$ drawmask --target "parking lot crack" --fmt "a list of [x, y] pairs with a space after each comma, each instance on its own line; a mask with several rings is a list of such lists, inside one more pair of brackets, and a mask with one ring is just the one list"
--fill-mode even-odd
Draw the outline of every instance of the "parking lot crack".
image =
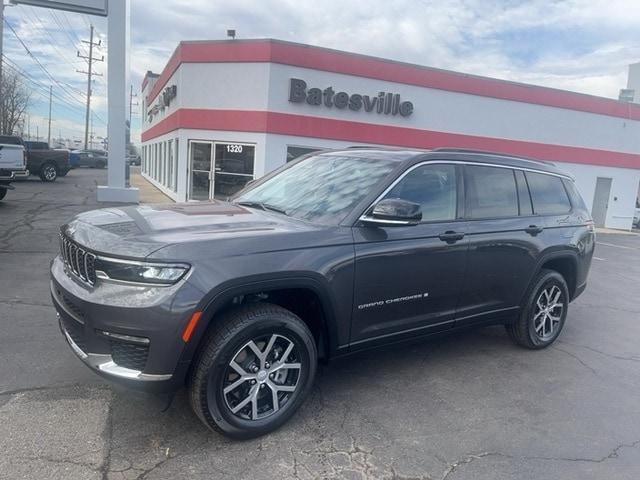
[[616, 446], [606, 455], [602, 457], [591, 458], [585, 457], [564, 457], [542, 456], [521, 456], [504, 453], [496, 451], [490, 452], [489, 451], [475, 454], [467, 454], [460, 459], [448, 465], [443, 474], [440, 480], [445, 480], [460, 467], [466, 465], [470, 464], [478, 460], [488, 457], [500, 457], [515, 460], [524, 460], [547, 461], [586, 463], [602, 463], [612, 459], [618, 458], [620, 451], [626, 448], [635, 448], [640, 446], [640, 439], [629, 443], [621, 443]]
[[28, 387], [17, 389], [10, 390], [0, 391], [0, 396], [12, 396], [27, 393], [33, 392], [48, 391], [52, 391], [64, 389], [79, 388], [86, 388], [101, 389], [106, 390], [108, 387], [98, 384], [82, 384], [74, 383], [72, 384], [66, 384], [46, 386]]
[[567, 342], [563, 340], [558, 343], [563, 343], [569, 345], [587, 350], [612, 359], [627, 361], [640, 362], [640, 355], [631, 355], [627, 356], [617, 355], [602, 351], [598, 349], [589, 346]]
[[113, 394], [110, 400], [104, 429], [102, 435], [105, 446], [105, 453], [103, 461], [99, 471], [101, 472], [103, 480], [107, 480], [111, 461], [111, 457], [113, 445]]
[[577, 355], [556, 346], [551, 347], [555, 350], [559, 351], [571, 357], [581, 364], [583, 366], [590, 371], [595, 375], [597, 375], [597, 374], [596, 370], [586, 363]]
[[458, 460], [448, 465], [442, 475], [441, 480], [445, 480], [461, 466], [469, 464], [475, 461], [486, 457], [493, 456], [505, 456], [510, 457], [507, 455], [505, 455], [499, 452], [484, 452], [480, 453], [474, 454], [469, 454]]

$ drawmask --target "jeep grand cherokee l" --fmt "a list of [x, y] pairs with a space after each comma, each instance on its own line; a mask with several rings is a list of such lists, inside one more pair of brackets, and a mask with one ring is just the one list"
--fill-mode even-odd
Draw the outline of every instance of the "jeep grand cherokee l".
[[82, 213], [60, 229], [61, 253], [51, 263], [51, 292], [62, 332], [76, 355], [99, 374], [132, 386], [168, 391], [187, 385], [193, 410], [206, 425], [235, 437], [259, 436], [282, 425], [302, 403], [313, 383], [317, 362], [363, 349], [474, 326], [503, 323], [511, 339], [529, 349], [541, 349], [553, 343], [566, 323], [568, 304], [584, 290], [594, 248], [594, 224], [571, 178], [550, 164], [527, 159], [452, 149], [421, 151], [361, 148], [315, 153], [288, 164], [247, 187], [228, 202], [214, 201], [201, 203], [110, 208]]

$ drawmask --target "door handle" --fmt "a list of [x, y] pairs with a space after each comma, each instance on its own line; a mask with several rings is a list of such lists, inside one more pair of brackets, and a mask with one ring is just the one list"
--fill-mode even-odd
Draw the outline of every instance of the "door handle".
[[440, 240], [444, 241], [451, 244], [463, 239], [465, 234], [461, 232], [450, 231], [446, 231], [438, 236]]
[[526, 228], [523, 230], [533, 236], [534, 236], [542, 232], [543, 231], [543, 227], [535, 225], [531, 225]]

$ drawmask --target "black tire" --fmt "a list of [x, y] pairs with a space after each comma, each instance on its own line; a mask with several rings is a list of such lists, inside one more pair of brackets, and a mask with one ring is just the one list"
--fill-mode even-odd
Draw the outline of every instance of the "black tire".
[[[208, 427], [231, 437], [244, 439], [260, 436], [277, 429], [291, 417], [303, 402], [313, 385], [317, 364], [317, 350], [314, 338], [305, 323], [290, 311], [276, 305], [264, 303], [253, 303], [228, 312], [214, 320], [194, 361], [188, 383], [190, 402], [195, 413]], [[244, 380], [231, 365], [232, 360], [255, 379]], [[265, 356], [264, 362], [247, 346], [252, 341]], [[249, 397], [255, 397], [255, 414], [252, 400], [234, 414], [231, 408], [238, 408]], [[271, 386], [293, 388], [292, 391], [283, 392]], [[290, 369], [278, 367], [279, 363], [298, 367]], [[286, 352], [289, 344], [293, 345], [286, 357], [282, 357]], [[225, 393], [234, 383], [239, 385]], [[258, 410], [262, 401], [262, 418]], [[274, 407], [277, 398], [278, 408]]]
[[39, 173], [40, 179], [44, 182], [53, 182], [57, 179], [58, 175], [58, 170], [55, 164], [51, 162], [46, 162], [48, 163], [43, 164], [40, 170], [40, 175]]
[[0, 201], [3, 200], [7, 193], [7, 189], [3, 188], [0, 188]]
[[96, 168], [102, 169], [105, 168], [105, 163], [101, 161], [97, 161], [99, 162], [96, 162], [95, 167]]
[[[569, 294], [567, 284], [563, 276], [558, 271], [543, 269], [533, 280], [524, 301], [519, 317], [513, 322], [505, 326], [510, 338], [519, 345], [531, 349], [542, 349], [552, 344], [560, 334], [565, 324], [569, 302]], [[548, 310], [548, 313], [544, 313], [545, 309], [557, 303], [562, 306]], [[554, 300], [557, 292], [559, 292], [559, 298]], [[551, 300], [548, 300], [547, 293], [551, 294]], [[538, 305], [539, 300], [543, 309]]]

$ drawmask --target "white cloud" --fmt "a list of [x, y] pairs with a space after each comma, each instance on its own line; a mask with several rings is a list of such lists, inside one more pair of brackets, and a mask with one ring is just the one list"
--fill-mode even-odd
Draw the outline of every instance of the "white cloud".
[[[226, 28], [236, 28], [239, 38], [259, 38], [270, 37], [384, 57], [425, 65], [615, 98], [625, 83], [627, 64], [640, 60], [638, 29], [640, 22], [640, 3], [636, 0], [384, 0], [327, 0], [320, 2], [293, 0], [236, 0], [232, 2], [212, 2], [208, 0], [132, 0], [132, 39], [131, 62], [133, 84], [137, 90], [145, 71], [161, 71], [180, 40], [225, 39]], [[25, 42], [57, 80], [69, 85], [68, 89], [81, 100], [83, 96], [72, 89], [86, 90], [85, 77], [74, 71], [84, 65], [75, 55], [79, 40], [89, 34], [87, 17], [58, 12], [55, 17], [45, 10], [21, 6], [5, 9], [7, 16]], [[47, 86], [51, 82], [9, 33], [5, 30], [6, 55]], [[93, 104], [96, 112], [106, 120], [105, 104], [106, 90], [104, 77], [95, 82]], [[104, 38], [106, 27], [105, 19], [93, 18], [98, 34]], [[80, 113], [68, 114], [72, 121], [82, 125], [81, 101]], [[106, 73], [106, 64], [96, 69]], [[134, 120], [134, 132], [140, 123]]]

